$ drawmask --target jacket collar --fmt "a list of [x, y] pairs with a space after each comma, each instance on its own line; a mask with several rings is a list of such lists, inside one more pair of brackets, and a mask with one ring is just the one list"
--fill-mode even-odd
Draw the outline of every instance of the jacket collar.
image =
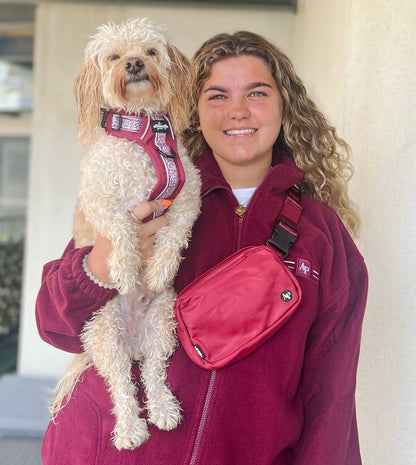
[[[280, 150], [276, 150], [273, 155], [272, 168], [264, 179], [261, 184], [262, 188], [269, 187], [273, 189], [274, 193], [279, 194], [286, 191], [291, 187], [300, 181], [303, 177], [303, 173], [296, 165], [293, 159], [287, 152]], [[210, 149], [207, 149], [197, 161], [197, 166], [201, 173], [202, 184], [201, 195], [203, 196], [216, 189], [220, 189], [224, 188], [231, 191], [231, 188], [224, 178], [220, 169]]]

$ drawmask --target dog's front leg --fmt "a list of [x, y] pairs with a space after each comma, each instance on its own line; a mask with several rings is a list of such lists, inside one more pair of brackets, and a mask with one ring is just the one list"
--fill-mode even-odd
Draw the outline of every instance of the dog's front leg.
[[172, 290], [157, 295], [148, 310], [142, 326], [142, 341], [139, 347], [142, 353], [141, 376], [147, 399], [146, 403], [149, 421], [161, 429], [170, 430], [176, 427], [181, 420], [181, 409], [180, 404], [166, 385], [168, 359], [174, 352], [177, 345], [175, 334], [175, 323], [173, 314], [174, 294]]
[[[131, 292], [135, 289], [142, 260], [138, 247], [137, 226], [133, 221], [129, 213], [130, 205], [139, 203], [146, 198], [147, 192], [150, 188], [146, 182], [139, 175], [146, 165], [141, 166], [136, 159], [136, 144], [132, 145], [123, 140], [115, 140], [107, 136], [98, 140], [82, 161], [78, 206], [85, 217], [85, 221], [91, 225], [93, 230], [111, 241], [113, 249], [108, 261], [111, 281], [122, 295]], [[122, 163], [119, 154], [123, 154]]]
[[138, 249], [137, 226], [131, 220], [130, 216], [127, 213], [119, 216], [117, 221], [113, 223], [113, 227], [107, 232], [106, 236], [111, 240], [113, 249], [108, 260], [111, 281], [115, 286], [121, 295], [134, 291], [137, 285], [140, 268], [142, 264], [140, 253]]
[[185, 155], [182, 160], [186, 175], [186, 181], [181, 191], [165, 215], [168, 217], [168, 225], [157, 232], [153, 255], [147, 262], [144, 271], [145, 281], [151, 290], [155, 292], [161, 292], [172, 284], [174, 278], [178, 270], [181, 259], [181, 251], [187, 247], [191, 234], [192, 227], [199, 213], [200, 207], [200, 179], [196, 169], [190, 160]]
[[116, 213], [112, 215], [101, 215], [100, 217], [92, 218], [90, 222], [95, 230], [112, 242], [112, 251], [108, 259], [109, 274], [110, 280], [120, 294], [126, 294], [133, 291], [136, 287], [142, 262], [140, 253], [138, 248], [137, 227], [131, 220], [130, 215], [127, 212], [123, 213]]
[[113, 412], [115, 416], [116, 422], [113, 432], [113, 440], [117, 449], [132, 449], [143, 443], [149, 435], [145, 419], [139, 417], [141, 411], [137, 398], [137, 389], [131, 379], [131, 351], [128, 345], [128, 334], [126, 323], [121, 306], [124, 296], [117, 296], [109, 302], [96, 314], [92, 320], [86, 323], [82, 337], [85, 351], [90, 355], [99, 374], [105, 379], [113, 404]]

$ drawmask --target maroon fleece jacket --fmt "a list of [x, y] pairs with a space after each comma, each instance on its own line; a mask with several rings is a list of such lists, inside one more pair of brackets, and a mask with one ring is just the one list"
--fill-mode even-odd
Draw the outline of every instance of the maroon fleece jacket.
[[[354, 398], [361, 329], [367, 291], [367, 274], [363, 259], [337, 215], [329, 208], [303, 195], [302, 200], [303, 212], [298, 226], [299, 235], [286, 260], [302, 287], [303, 299], [296, 312], [280, 330], [247, 357], [227, 367], [211, 372], [200, 368], [191, 361], [180, 346], [172, 358], [168, 372], [168, 384], [183, 407], [183, 421], [174, 431], [164, 432], [150, 425], [151, 436], [146, 443], [132, 451], [118, 451], [110, 441], [114, 424], [111, 402], [104, 383], [93, 368], [86, 372], [69, 402], [46, 432], [42, 453], [43, 465], [361, 465]], [[286, 190], [302, 178], [292, 159], [283, 153], [275, 154], [273, 168], [256, 191], [243, 218], [233, 212], [238, 204], [211, 153], [207, 151], [198, 163], [203, 182], [201, 215], [195, 225], [191, 243], [178, 275], [176, 285], [178, 292], [202, 273], [238, 249], [250, 245], [262, 244], [268, 239], [285, 197]], [[36, 310], [39, 333], [44, 340], [60, 349], [75, 353], [81, 351], [79, 334], [85, 320], [115, 295], [115, 291], [98, 288], [82, 271], [81, 260], [89, 248], [76, 249], [70, 244], [61, 258], [45, 265]], [[132, 377], [139, 380], [138, 368], [134, 365]]]

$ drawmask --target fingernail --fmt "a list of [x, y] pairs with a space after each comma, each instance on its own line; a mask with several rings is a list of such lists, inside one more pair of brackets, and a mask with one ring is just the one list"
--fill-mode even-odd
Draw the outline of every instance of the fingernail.
[[163, 198], [162, 203], [164, 207], [164, 208], [168, 208], [172, 203], [172, 201], [168, 199], [164, 199]]

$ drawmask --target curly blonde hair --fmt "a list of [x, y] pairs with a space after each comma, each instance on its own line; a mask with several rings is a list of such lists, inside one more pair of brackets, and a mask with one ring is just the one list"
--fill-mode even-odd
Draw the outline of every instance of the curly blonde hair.
[[208, 40], [196, 51], [192, 59], [192, 96], [190, 112], [190, 124], [183, 134], [184, 143], [192, 159], [196, 160], [206, 148], [207, 144], [201, 132], [196, 129], [199, 123], [197, 107], [201, 89], [205, 81], [209, 78], [213, 64], [223, 59], [243, 55], [250, 55], [262, 58], [269, 68], [280, 92], [283, 103], [283, 124], [281, 132], [275, 144], [279, 148], [283, 148], [291, 155], [299, 169], [304, 173], [304, 177], [298, 185], [302, 191], [333, 209], [338, 215], [352, 234], [357, 234], [360, 221], [355, 207], [347, 194], [347, 183], [353, 173], [353, 168], [349, 161], [350, 151], [348, 144], [338, 136], [335, 129], [326, 119], [309, 97], [301, 80], [296, 74], [292, 63], [277, 47], [259, 35], [245, 31], [240, 31], [233, 34], [219, 34]]

